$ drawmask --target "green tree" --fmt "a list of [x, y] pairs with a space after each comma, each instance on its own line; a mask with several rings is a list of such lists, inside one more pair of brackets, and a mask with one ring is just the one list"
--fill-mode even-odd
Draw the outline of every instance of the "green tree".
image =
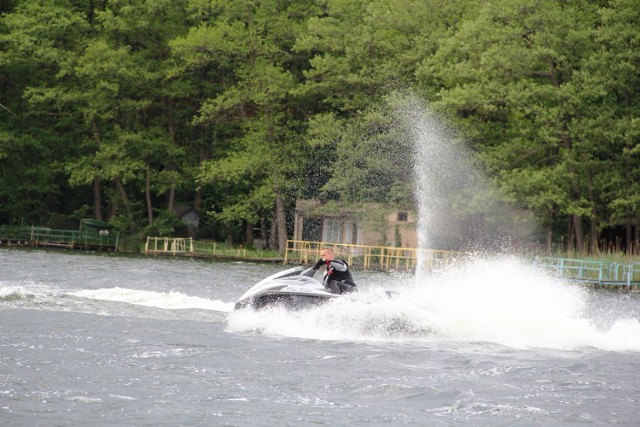
[[434, 53], [441, 40], [452, 28], [456, 28], [464, 16], [472, 10], [470, 6], [473, 2], [432, 0], [428, 1], [406, 0], [394, 1], [343, 1], [335, 0], [325, 2], [323, 13], [310, 19], [307, 30], [297, 40], [295, 50], [311, 55], [309, 70], [304, 72], [306, 81], [294, 91], [298, 95], [310, 99], [315, 106], [308, 121], [308, 129], [305, 137], [309, 145], [306, 171], [305, 197], [319, 196], [338, 199], [345, 203], [372, 201], [408, 205], [412, 199], [413, 185], [410, 155], [413, 149], [388, 95], [399, 90], [409, 92], [415, 81], [416, 70], [423, 60]]
[[611, 1], [599, 10], [600, 24], [593, 29], [593, 35], [596, 46], [578, 75], [581, 89], [581, 103], [589, 108], [588, 114], [581, 120], [581, 132], [597, 149], [592, 152], [592, 158], [597, 159], [598, 166], [593, 170], [596, 191], [600, 197], [600, 209], [603, 226], [625, 225], [626, 231], [626, 249], [631, 252], [634, 241], [637, 249], [640, 238], [640, 119], [640, 76], [637, 71], [640, 67], [640, 36], [637, 29], [640, 25], [640, 11], [635, 2], [626, 0]]
[[185, 159], [191, 140], [197, 139], [189, 122], [197, 112], [190, 97], [194, 94], [191, 86], [183, 78], [175, 75], [169, 42], [186, 31], [189, 22], [187, 14], [187, 1], [161, 0], [157, 1], [139, 0], [137, 2], [115, 3], [95, 16], [101, 35], [113, 45], [128, 48], [133, 61], [133, 70], [138, 73], [138, 82], [134, 91], [128, 94], [134, 102], [140, 101], [134, 119], [126, 124], [126, 133], [130, 139], [124, 156], [138, 160], [144, 172], [135, 174], [140, 181], [143, 175], [145, 200], [148, 222], [154, 222], [154, 196], [166, 195], [166, 210], [173, 212], [177, 188], [189, 194], [194, 192], [194, 176]]
[[329, 0], [323, 3], [322, 13], [309, 19], [308, 28], [297, 40], [295, 50], [309, 53], [311, 68], [305, 72], [306, 83], [297, 89], [298, 93], [315, 98], [320, 106], [337, 110], [344, 114], [350, 114], [378, 101], [387, 93], [414, 84], [416, 68], [424, 58], [432, 54], [438, 45], [439, 39], [445, 35], [448, 29], [456, 26], [469, 8], [470, 1], [414, 0], [359, 0], [355, 1]]
[[[95, 218], [103, 219], [102, 182], [111, 183], [116, 192], [107, 192], [112, 217], [122, 206], [124, 214], [123, 223], [132, 231], [139, 220], [137, 192], [143, 193], [149, 223], [153, 220], [152, 189], [159, 193], [170, 193], [168, 208], [172, 208], [176, 184], [182, 180], [177, 169], [181, 168], [181, 148], [176, 143], [177, 126], [173, 111], [177, 98], [172, 96], [175, 80], [166, 80], [170, 63], [168, 41], [184, 30], [185, 10], [181, 2], [138, 1], [131, 3], [110, 3], [102, 10], [93, 2], [71, 6], [63, 0], [45, 8], [36, 1], [25, 1], [10, 17], [20, 23], [10, 35], [19, 38], [14, 45], [16, 50], [27, 50], [29, 61], [38, 61], [48, 77], [25, 85], [23, 96], [33, 110], [40, 110], [45, 117], [56, 117], [55, 126], [64, 132], [72, 152], [62, 157], [65, 161], [70, 184], [75, 187], [93, 186]], [[24, 35], [37, 34], [38, 43], [25, 41]], [[58, 22], [58, 26], [50, 26], [49, 22]]]
[[332, 177], [322, 189], [327, 199], [336, 198], [348, 204], [360, 204], [364, 202], [373, 202], [398, 205], [408, 209], [413, 203], [414, 183], [412, 157], [413, 149], [410, 139], [398, 121], [395, 111], [386, 104], [380, 103], [370, 107], [352, 119], [332, 126], [339, 130], [339, 135], [335, 140], [321, 143], [335, 153]]
[[220, 144], [214, 141], [213, 158], [203, 161], [199, 177], [200, 184], [216, 187], [221, 196], [222, 206], [210, 206], [208, 211], [230, 229], [246, 222], [249, 230], [258, 219], [270, 215], [279, 249], [284, 250], [286, 243], [286, 210], [295, 193], [299, 153], [295, 129], [298, 125], [295, 100], [290, 93], [299, 77], [301, 59], [291, 50], [296, 34], [304, 27], [305, 21], [313, 7], [313, 2], [269, 1], [259, 3], [244, 1], [229, 1], [207, 2], [193, 1], [192, 5], [201, 23], [191, 29], [188, 35], [173, 42], [174, 51], [193, 72], [204, 73], [214, 79], [216, 93], [203, 103], [196, 125], [210, 126], [212, 134], [222, 136], [227, 143]]
[[[0, 222], [54, 223], [60, 216], [70, 218], [92, 212], [129, 230], [170, 230], [176, 219], [171, 212], [178, 203], [192, 202], [205, 221], [235, 237], [246, 230], [249, 244], [254, 224], [272, 224], [273, 245], [283, 249], [288, 230], [286, 221], [297, 197], [317, 197], [354, 204], [370, 201], [411, 205], [411, 163], [405, 159], [410, 143], [387, 100], [389, 92], [416, 92], [465, 133], [473, 151], [509, 199], [531, 209], [545, 223], [548, 246], [561, 234], [581, 253], [590, 244], [593, 251], [604, 230], [626, 228], [627, 250], [640, 240], [640, 125], [638, 8], [634, 0], [571, 2], [508, 0], [485, 2], [438, 0], [267, 0], [263, 2], [222, 0], [19, 0], [0, 3]], [[470, 197], [463, 189], [452, 204], [461, 216], [483, 216], [483, 192], [464, 207], [458, 199]]]
[[465, 21], [458, 31], [443, 42], [435, 55], [424, 62], [418, 74], [424, 84], [440, 86], [438, 107], [448, 111], [454, 111], [488, 168], [495, 173], [506, 193], [541, 216], [547, 225], [548, 244], [551, 245], [551, 231], [559, 215], [570, 218], [569, 238], [581, 253], [583, 246], [582, 218], [594, 216], [595, 200], [589, 198], [587, 189], [590, 164], [585, 161], [591, 148], [588, 141], [581, 139], [575, 128], [576, 119], [586, 113], [584, 106], [580, 104], [574, 74], [593, 47], [589, 34], [597, 16], [595, 6], [542, 1], [533, 3], [517, 0], [504, 0], [499, 2], [487, 3], [480, 9], [477, 18]]
[[25, 92], [31, 88], [49, 85], [56, 80], [56, 74], [70, 58], [70, 52], [81, 48], [82, 41], [89, 29], [84, 16], [75, 10], [63, 7], [57, 2], [21, 1], [0, 18], [0, 84], [3, 96], [0, 108], [0, 197], [3, 201], [0, 207], [0, 218], [8, 222], [47, 223], [54, 213], [64, 213], [71, 198], [69, 190], [65, 182], [64, 161], [75, 151], [73, 141], [78, 134], [68, 127], [74, 120], [62, 111], [43, 110], [34, 106]]

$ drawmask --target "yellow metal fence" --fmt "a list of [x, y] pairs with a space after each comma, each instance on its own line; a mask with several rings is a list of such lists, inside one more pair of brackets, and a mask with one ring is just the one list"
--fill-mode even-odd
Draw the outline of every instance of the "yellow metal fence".
[[145, 254], [162, 255], [174, 255], [213, 257], [235, 257], [242, 258], [247, 257], [247, 252], [246, 248], [230, 248], [212, 241], [195, 240], [191, 238], [157, 237], [148, 237], [145, 246]]
[[451, 262], [456, 255], [453, 251], [380, 246], [376, 246], [322, 242], [288, 240], [285, 256], [285, 263], [294, 263], [309, 264], [317, 260], [322, 249], [326, 247], [332, 248], [337, 257], [346, 260], [349, 265], [368, 270], [375, 269], [388, 271], [393, 270], [412, 270], [417, 267], [419, 254], [425, 268], [430, 269], [435, 266]]
[[193, 239], [191, 238], [156, 237], [147, 237], [147, 240], [145, 244], [145, 254], [155, 254], [188, 255], [193, 254]]
[[[347, 244], [309, 241], [288, 240], [284, 258], [284, 264], [297, 264], [310, 265], [318, 259], [321, 249], [327, 247], [332, 248], [337, 257], [344, 259], [353, 267], [366, 270], [401, 271], [411, 271], [417, 268], [419, 260], [423, 263], [422, 267], [428, 269], [451, 262], [459, 254], [451, 251], [424, 249]], [[145, 254], [168, 255], [245, 258], [249, 260], [257, 258], [254, 253], [243, 248], [234, 249], [208, 241], [198, 241], [191, 238], [148, 237], [145, 246]]]

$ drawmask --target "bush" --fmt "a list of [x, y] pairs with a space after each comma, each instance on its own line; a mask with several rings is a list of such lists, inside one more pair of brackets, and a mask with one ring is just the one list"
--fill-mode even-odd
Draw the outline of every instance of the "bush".
[[161, 211], [157, 218], [149, 225], [143, 229], [143, 236], [164, 237], [187, 237], [187, 227], [176, 214], [175, 212], [166, 210], [165, 211]]

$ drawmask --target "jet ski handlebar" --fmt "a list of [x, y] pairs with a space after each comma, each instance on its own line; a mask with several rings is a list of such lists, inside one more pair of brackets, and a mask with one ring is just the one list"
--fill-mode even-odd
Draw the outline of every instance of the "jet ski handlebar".
[[302, 276], [313, 277], [316, 271], [313, 267], [309, 267], [301, 272], [300, 275]]

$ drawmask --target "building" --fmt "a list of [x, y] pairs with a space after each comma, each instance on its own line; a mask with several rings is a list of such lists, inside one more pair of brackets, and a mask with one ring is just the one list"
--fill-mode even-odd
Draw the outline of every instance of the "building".
[[367, 203], [360, 206], [345, 207], [334, 202], [324, 203], [317, 200], [300, 200], [296, 203], [293, 241], [316, 241], [345, 244], [415, 248], [419, 245], [416, 228], [417, 220], [415, 212], [374, 203]]

